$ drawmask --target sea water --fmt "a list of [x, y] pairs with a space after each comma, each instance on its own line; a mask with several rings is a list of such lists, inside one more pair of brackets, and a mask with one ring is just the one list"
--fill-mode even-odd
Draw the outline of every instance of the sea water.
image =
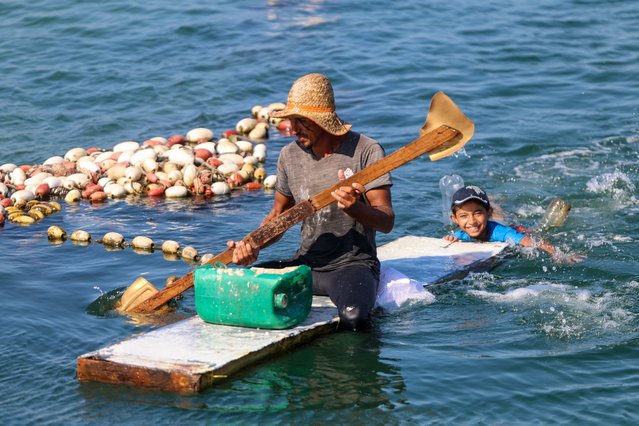
[[[63, 211], [27, 228], [7, 223], [0, 233], [0, 408], [4, 424], [269, 424], [288, 423], [381, 424], [635, 424], [639, 419], [639, 319], [639, 206], [637, 199], [639, 136], [639, 7], [635, 1], [415, 1], [304, 1], [224, 2], [8, 1], [0, 3], [0, 163], [35, 164], [76, 146], [109, 148], [119, 142], [188, 132], [193, 127], [210, 127], [218, 135], [249, 114], [252, 105], [284, 101], [291, 83], [306, 72], [323, 72], [333, 80], [339, 115], [392, 152], [417, 137], [433, 93], [444, 90], [476, 124], [476, 133], [463, 154], [433, 162], [421, 158], [393, 172], [393, 203], [397, 218], [393, 232], [378, 235], [379, 244], [407, 235], [441, 236], [452, 230], [441, 222], [440, 178], [452, 174], [481, 187], [505, 210], [509, 222], [533, 228], [554, 196], [573, 205], [565, 223], [545, 236], [563, 251], [584, 253], [588, 259], [576, 265], [555, 264], [544, 252], [519, 248], [490, 272], [475, 274], [433, 288], [434, 302], [412, 304], [391, 315], [377, 317], [372, 332], [334, 334], [258, 365], [201, 394], [188, 396], [97, 384], [78, 384], [75, 373], [76, 357], [152, 328], [116, 314], [86, 309], [102, 293], [116, 292], [142, 276], [160, 287], [168, 276], [187, 274], [195, 265], [182, 261], [166, 261], [159, 252], [144, 256], [128, 250], [106, 251], [102, 245], [49, 244], [45, 233], [48, 226], [85, 230], [98, 237], [109, 231], [121, 232], [129, 240], [138, 235], [195, 246], [201, 253], [222, 251], [228, 239], [239, 239], [258, 226], [273, 201], [273, 192], [240, 192], [207, 200], [126, 199], [98, 205], [63, 205]], [[291, 255], [299, 240], [297, 227], [260, 255], [264, 259]], [[273, 132], [268, 144], [267, 171], [274, 174], [278, 151], [291, 139]], [[193, 294], [187, 291], [171, 321], [194, 314]]]

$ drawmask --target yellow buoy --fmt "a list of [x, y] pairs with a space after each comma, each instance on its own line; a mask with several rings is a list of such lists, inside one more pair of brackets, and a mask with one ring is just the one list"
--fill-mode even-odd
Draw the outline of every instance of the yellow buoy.
[[66, 238], [66, 231], [60, 227], [53, 225], [55, 226], [50, 226], [47, 231], [49, 240], [62, 240]]
[[55, 211], [51, 207], [45, 204], [36, 204], [30, 208], [33, 210], [35, 209], [41, 211], [46, 216], [50, 215]]
[[140, 250], [153, 250], [154, 246], [154, 244], [153, 240], [147, 237], [143, 236], [136, 236], [132, 241], [131, 243], [132, 247], [133, 247]]
[[92, 239], [89, 233], [85, 231], [81, 230], [74, 230], [71, 235], [70, 239], [75, 242], [88, 242]]
[[124, 241], [124, 237], [123, 235], [116, 232], [107, 232], [103, 237], [99, 242], [100, 242], [106, 246], [116, 247], [120, 247], [123, 245]]
[[69, 191], [65, 197], [65, 201], [68, 203], [74, 203], [78, 202], [81, 198], [81, 194], [79, 190], [75, 189], [74, 189], [70, 191]]
[[167, 254], [174, 254], [178, 253], [180, 246], [178, 242], [170, 240], [167, 240], [163, 242], [162, 247], [162, 251]]
[[26, 214], [22, 213], [23, 214], [17, 214], [11, 215], [9, 216], [9, 220], [14, 223], [20, 225], [28, 225], [32, 224], [36, 222], [35, 218]]
[[58, 202], [52, 201], [48, 203], [48, 206], [54, 210], [56, 212], [62, 211], [61, 210], [61, 206]]
[[198, 251], [193, 247], [189, 246], [182, 248], [181, 254], [182, 258], [188, 260], [196, 260], [198, 256]]
[[36, 221], [44, 219], [45, 215], [41, 210], [32, 208], [32, 209], [29, 210], [27, 214], [35, 219]]

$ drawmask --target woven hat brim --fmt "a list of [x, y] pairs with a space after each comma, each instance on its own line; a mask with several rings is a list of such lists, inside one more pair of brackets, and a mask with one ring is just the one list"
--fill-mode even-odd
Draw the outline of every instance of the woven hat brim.
[[288, 107], [283, 110], [277, 111], [272, 113], [271, 116], [277, 118], [282, 118], [301, 117], [306, 118], [312, 121], [329, 133], [338, 136], [346, 134], [352, 127], [352, 125], [342, 119], [334, 112], [316, 112], [300, 110], [300, 109], [296, 107], [289, 109]]

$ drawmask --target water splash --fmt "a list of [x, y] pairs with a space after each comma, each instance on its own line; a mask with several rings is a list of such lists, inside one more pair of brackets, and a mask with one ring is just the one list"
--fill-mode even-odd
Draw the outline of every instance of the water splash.
[[461, 147], [459, 150], [454, 153], [453, 154], [454, 158], [466, 158], [470, 159], [471, 157], [467, 152], [465, 148], [466, 147]]
[[611, 173], [605, 173], [591, 178], [586, 184], [586, 190], [589, 192], [599, 194], [610, 194], [614, 200], [621, 202], [628, 201], [636, 204], [636, 200], [633, 194], [636, 188], [635, 184], [632, 181], [627, 174], [619, 171], [616, 171]]
[[[603, 335], [609, 333], [625, 333], [634, 326], [635, 315], [625, 305], [625, 299], [618, 294], [609, 292], [595, 294], [590, 290], [564, 284], [548, 282], [541, 282], [536, 284], [528, 285], [521, 287], [511, 288], [504, 292], [474, 289], [469, 290], [468, 294], [481, 299], [501, 305], [509, 305], [514, 312], [519, 312], [521, 324], [533, 326], [537, 331], [550, 337], [561, 339], [580, 339], [593, 335]], [[521, 285], [521, 279], [509, 284]]]

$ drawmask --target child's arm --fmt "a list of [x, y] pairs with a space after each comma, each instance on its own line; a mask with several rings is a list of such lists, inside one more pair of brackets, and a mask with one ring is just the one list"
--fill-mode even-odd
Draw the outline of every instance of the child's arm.
[[552, 255], [554, 255], [557, 251], [555, 247], [548, 243], [542, 240], [533, 240], [530, 236], [526, 236], [520, 241], [520, 245], [527, 247], [536, 247], [541, 249]]
[[569, 263], [569, 264], [582, 262], [581, 261], [587, 257], [583, 254], [575, 253], [563, 253], [555, 248], [553, 245], [542, 240], [534, 240], [530, 236], [526, 236], [520, 241], [520, 245], [527, 247], [536, 247], [541, 249], [552, 255], [552, 261], [559, 263]]

